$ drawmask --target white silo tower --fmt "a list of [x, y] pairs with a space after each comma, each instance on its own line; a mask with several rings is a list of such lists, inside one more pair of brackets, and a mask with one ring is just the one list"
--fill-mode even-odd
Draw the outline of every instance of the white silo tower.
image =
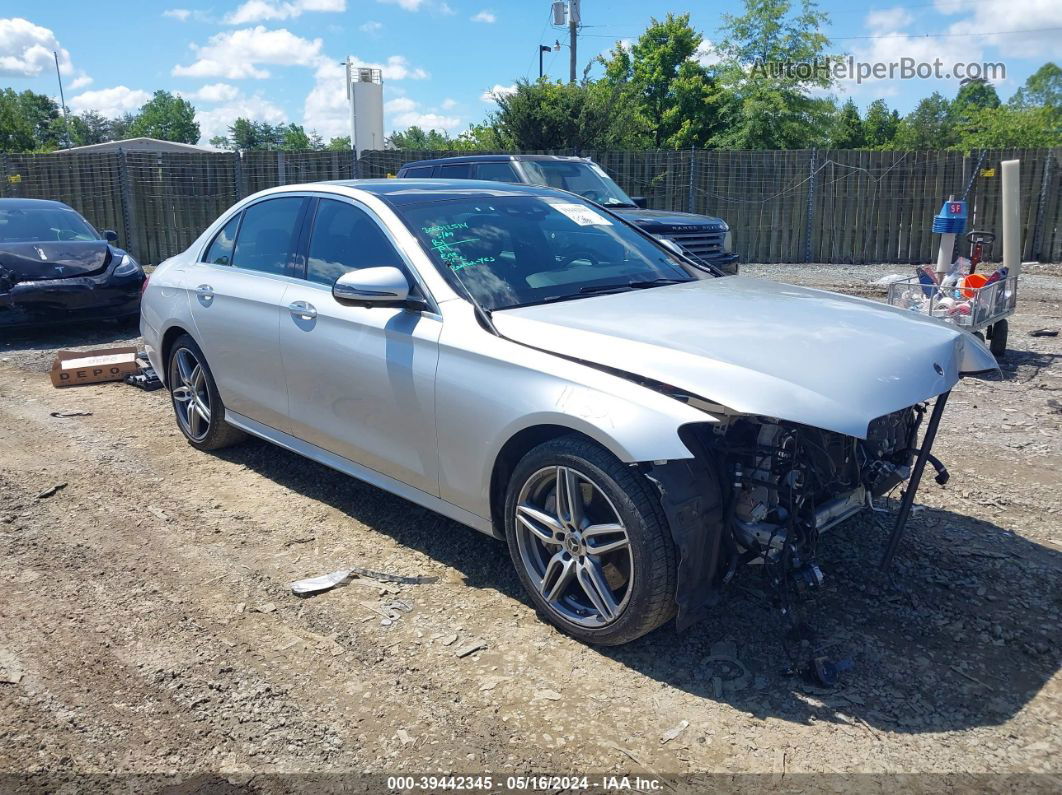
[[357, 66], [349, 56], [346, 63], [347, 85], [347, 95], [350, 105], [351, 144], [356, 156], [360, 156], [362, 151], [384, 149], [382, 74], [381, 69]]

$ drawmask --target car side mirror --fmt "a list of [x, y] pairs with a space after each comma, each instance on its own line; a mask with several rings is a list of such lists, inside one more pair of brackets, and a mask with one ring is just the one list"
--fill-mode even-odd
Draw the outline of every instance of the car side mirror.
[[647, 198], [643, 196], [644, 197], [632, 197], [632, 202], [638, 207], [643, 209], [647, 208]]
[[428, 305], [422, 298], [410, 296], [410, 287], [407, 277], [399, 268], [391, 266], [378, 266], [351, 271], [340, 276], [333, 285], [332, 294], [338, 302], [349, 305], [371, 307], [375, 306], [423, 309]]
[[103, 235], [104, 239], [109, 243], [116, 243], [118, 240], [118, 234], [113, 230], [104, 230]]

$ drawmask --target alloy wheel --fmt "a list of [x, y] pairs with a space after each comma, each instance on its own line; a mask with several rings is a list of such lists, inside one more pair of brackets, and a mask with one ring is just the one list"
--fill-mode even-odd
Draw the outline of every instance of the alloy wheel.
[[187, 348], [180, 348], [175, 352], [176, 371], [175, 375], [179, 383], [172, 388], [171, 393], [179, 422], [187, 435], [195, 441], [202, 441], [209, 431], [211, 414], [210, 398], [205, 371], [202, 364], [194, 353]]
[[584, 627], [596, 628], [612, 623], [621, 615], [631, 594], [634, 575], [634, 561], [627, 529], [621, 516], [603, 490], [587, 475], [569, 466], [553, 466], [537, 470], [524, 484], [516, 501], [515, 514], [516, 541], [526, 572], [549, 609], [568, 621]]

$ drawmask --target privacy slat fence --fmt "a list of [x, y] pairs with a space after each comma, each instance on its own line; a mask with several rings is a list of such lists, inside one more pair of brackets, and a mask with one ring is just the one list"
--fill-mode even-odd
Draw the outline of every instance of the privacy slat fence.
[[[968, 198], [972, 217], [967, 226], [1001, 233], [1000, 161], [1021, 159], [1022, 259], [1062, 262], [1062, 149], [1010, 149], [971, 152], [931, 151], [916, 152], [845, 150], [737, 151], [585, 151], [578, 153], [599, 163], [629, 194], [646, 197], [651, 208], [721, 216], [732, 226], [736, 248], [746, 262], [912, 263], [934, 261], [936, 240], [931, 231], [932, 218], [948, 195]], [[156, 263], [184, 249], [222, 211], [241, 198], [268, 187], [324, 180], [389, 177], [405, 162], [460, 153], [371, 151], [356, 162], [347, 152], [154, 153], [126, 152], [91, 154], [0, 155], [0, 195], [61, 199], [80, 211], [100, 229], [115, 229], [134, 254], [147, 263]]]

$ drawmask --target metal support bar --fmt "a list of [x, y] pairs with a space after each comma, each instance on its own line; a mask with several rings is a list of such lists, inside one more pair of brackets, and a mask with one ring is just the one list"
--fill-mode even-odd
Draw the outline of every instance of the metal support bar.
[[816, 179], [818, 154], [816, 149], [812, 149], [810, 157], [810, 168], [806, 204], [806, 215], [804, 249], [804, 263], [810, 263], [812, 259], [813, 243], [812, 238], [813, 232], [814, 212], [816, 189]]
[[128, 165], [127, 152], [119, 146], [117, 153], [117, 166], [120, 191], [120, 202], [122, 217], [123, 234], [122, 247], [143, 263], [145, 253], [141, 249], [135, 235], [137, 228], [137, 219], [134, 201], [134, 187], [128, 171]]
[[930, 453], [950, 391], [938, 395], [921, 444], [912, 475], [904, 492], [896, 522], [880, 565], [883, 571], [889, 569], [903, 535], [916, 493], [927, 463], [930, 457]]

